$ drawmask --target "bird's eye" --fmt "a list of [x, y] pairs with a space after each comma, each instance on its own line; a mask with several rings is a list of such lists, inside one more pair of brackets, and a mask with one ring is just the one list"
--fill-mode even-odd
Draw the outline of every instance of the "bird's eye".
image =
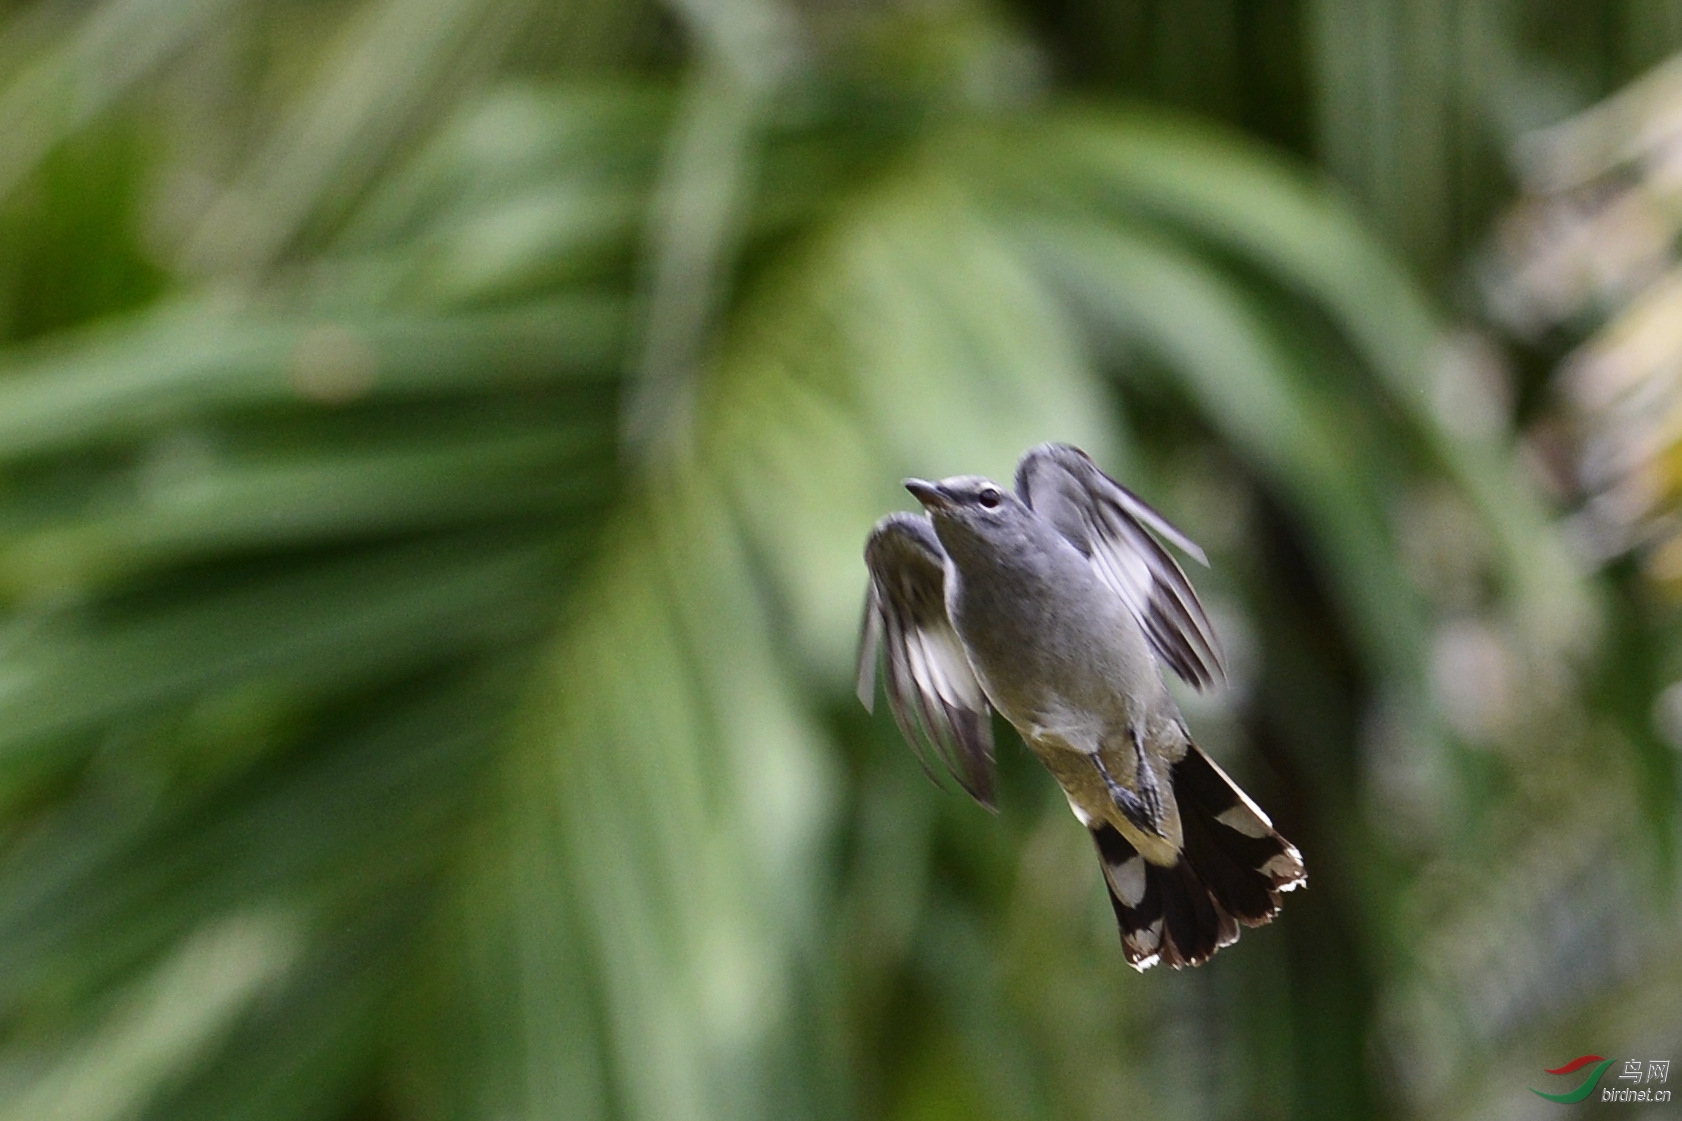
[[982, 506], [989, 509], [996, 508], [1002, 500], [1002, 493], [998, 488], [989, 486], [981, 489], [978, 496], [978, 500]]

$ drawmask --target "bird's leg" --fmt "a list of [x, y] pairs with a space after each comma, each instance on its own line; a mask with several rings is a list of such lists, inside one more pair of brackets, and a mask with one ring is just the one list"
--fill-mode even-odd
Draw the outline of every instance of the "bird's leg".
[[1142, 736], [1138, 728], [1134, 725], [1130, 730], [1136, 761], [1135, 773], [1141, 799], [1152, 822], [1156, 824], [1155, 834], [1162, 836], [1161, 825], [1165, 816], [1160, 792], [1155, 773], [1149, 764]]
[[[1113, 802], [1129, 822], [1146, 834], [1162, 837], [1160, 801], [1156, 798], [1154, 783], [1147, 780], [1141, 784], [1148, 797], [1143, 799], [1122, 785], [1110, 774], [1105, 766], [1100, 752], [1093, 752], [1090, 757]], [[1142, 778], [1147, 774], [1141, 759], [1137, 772]], [[1136, 748], [1139, 742], [1135, 736]]]

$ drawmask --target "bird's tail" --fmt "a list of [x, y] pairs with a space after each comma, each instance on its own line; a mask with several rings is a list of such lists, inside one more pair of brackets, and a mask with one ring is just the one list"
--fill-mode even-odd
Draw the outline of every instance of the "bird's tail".
[[1239, 925], [1256, 926], [1269, 922], [1280, 909], [1280, 893], [1307, 884], [1301, 854], [1273, 828], [1268, 816], [1212, 761], [1193, 744], [1172, 770], [1172, 782], [1183, 830], [1183, 847], [1176, 865], [1162, 866], [1147, 862], [1120, 832], [1106, 823], [1092, 829], [1128, 962], [1141, 971], [1161, 961], [1176, 968], [1199, 965], [1239, 936]]

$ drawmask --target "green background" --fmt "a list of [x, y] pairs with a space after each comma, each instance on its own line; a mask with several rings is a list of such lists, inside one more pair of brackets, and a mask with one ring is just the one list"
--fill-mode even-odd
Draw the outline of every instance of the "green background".
[[[0, 1119], [878, 1119], [1556, 1117], [1550, 1068], [1581, 1054], [1682, 1059], [1682, 933], [1675, 904], [1678, 760], [1658, 698], [1682, 672], [1672, 589], [1628, 558], [1585, 561], [1568, 515], [1582, 496], [1537, 468], [1534, 434], [1572, 424], [1554, 369], [1606, 308], [1527, 335], [1502, 324], [1499, 219], [1522, 193], [1515, 144], [1616, 90], [1682, 44], [1682, 3], [1492, 0], [1061, 0], [1027, 3], [530, 0], [41, 0], [4, 5], [0, 62]], [[1077, 442], [1207, 548], [1213, 567], [1191, 572], [1228, 646], [1231, 688], [1183, 700], [1192, 730], [1303, 849], [1311, 886], [1199, 971], [1126, 968], [1089, 845], [1052, 783], [1001, 725], [999, 814], [928, 784], [887, 718], [851, 698], [864, 536], [908, 474], [1007, 473], [1022, 449], [1045, 438]]]

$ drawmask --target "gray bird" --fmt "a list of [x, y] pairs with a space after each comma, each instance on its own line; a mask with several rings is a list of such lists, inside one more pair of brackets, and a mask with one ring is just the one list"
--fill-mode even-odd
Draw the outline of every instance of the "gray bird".
[[892, 513], [875, 524], [864, 551], [870, 578], [860, 644], [857, 691], [867, 710], [873, 707], [879, 649], [885, 651], [885, 687], [894, 718], [922, 762], [935, 755], [970, 795], [991, 809], [994, 777], [989, 703], [1003, 714], [1060, 784], [1075, 815], [1093, 835], [1128, 962], [1141, 971], [1161, 960], [1175, 967], [1200, 964], [1239, 936], [1239, 926], [1269, 922], [1280, 908], [1280, 893], [1307, 884], [1301, 855], [1273, 827], [1267, 815], [1193, 742], [1163, 681], [1158, 662], [1201, 690], [1225, 676], [1218, 641], [1186, 576], [1153, 533], [1207, 565], [1203, 552], [1137, 496], [1104, 474], [1084, 452], [1065, 444], [1045, 444], [1028, 451], [1018, 463], [1014, 494], [979, 476], [904, 481], [928, 514]]

